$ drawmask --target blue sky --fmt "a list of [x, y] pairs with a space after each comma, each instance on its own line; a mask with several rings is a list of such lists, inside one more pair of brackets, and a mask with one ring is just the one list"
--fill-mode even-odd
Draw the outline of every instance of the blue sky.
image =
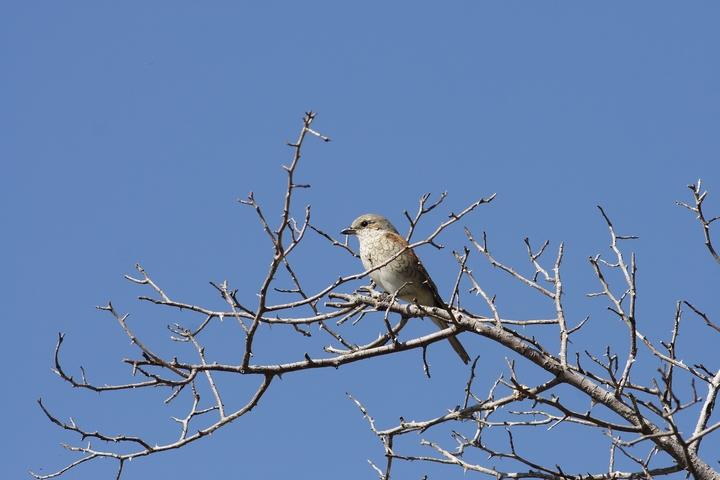
[[[140, 303], [136, 297], [152, 293], [123, 279], [139, 262], [173, 299], [220, 309], [223, 302], [207, 282], [228, 280], [249, 303], [268, 269], [271, 249], [252, 210], [236, 201], [252, 191], [271, 221], [277, 222], [286, 178], [280, 164], [290, 164], [293, 151], [284, 142], [297, 139], [304, 111], [319, 111], [314, 128], [333, 139], [329, 144], [308, 137], [296, 179], [313, 187], [296, 192], [295, 216], [311, 203], [313, 225], [335, 235], [361, 213], [382, 213], [404, 231], [403, 209], [414, 212], [421, 194], [448, 191], [448, 199], [421, 225], [420, 233], [429, 233], [450, 213], [497, 192], [496, 199], [463, 222], [476, 236], [485, 230], [495, 256], [530, 275], [523, 237], [538, 245], [549, 238], [552, 259], [559, 242], [565, 242], [564, 278], [568, 316], [573, 325], [589, 314], [592, 319], [572, 347], [602, 355], [605, 343], [625, 334], [602, 300], [584, 297], [598, 288], [587, 258], [600, 252], [609, 259], [607, 228], [595, 205], [602, 205], [620, 234], [640, 236], [623, 248], [638, 254], [639, 327], [655, 340], [668, 339], [677, 300], [688, 300], [720, 323], [717, 286], [720, 269], [704, 248], [700, 224], [674, 201], [692, 201], [686, 185], [703, 178], [709, 215], [720, 215], [720, 5], [708, 2], [306, 2], [8, 2], [0, 3], [0, 269], [3, 273], [0, 308], [7, 336], [1, 355], [5, 366], [0, 464], [6, 478], [23, 478], [30, 469], [47, 474], [75, 458], [58, 444], [80, 441], [48, 422], [34, 401], [40, 396], [53, 413], [114, 434], [147, 434], [160, 444], [178, 434], [170, 415], [180, 415], [187, 403], [164, 406], [165, 391], [99, 395], [73, 390], [50, 372], [58, 331], [66, 334], [62, 360], [75, 376], [83, 365], [91, 381], [110, 384], [131, 379], [121, 359], [138, 356], [114, 319], [93, 307], [109, 301], [161, 350], [171, 351], [164, 325], [175, 322], [198, 323], [201, 318]], [[394, 425], [399, 416], [419, 420], [437, 416], [461, 401], [468, 373], [445, 345], [436, 345], [432, 379], [425, 379], [417, 351], [333, 371], [302, 372], [276, 383], [251, 414], [186, 449], [136, 461], [126, 467], [122, 478], [375, 478], [366, 459], [382, 464], [384, 452], [346, 392], [363, 402], [383, 429]], [[474, 251], [470, 265], [508, 318], [551, 317], [552, 307], [491, 268]], [[360, 262], [314, 236], [295, 258], [307, 285], [316, 289], [361, 269]], [[578, 451], [550, 449], [555, 431], [529, 433], [526, 451], [572, 471], [605, 470], [607, 447], [597, 432]], [[443, 251], [423, 247], [419, 253], [442, 293], [450, 291], [458, 268], [450, 252], [468, 244], [460, 227], [442, 234]], [[261, 331], [268, 347], [256, 360], [277, 361], [307, 351], [319, 356], [330, 339], [317, 332], [310, 341], [277, 327]], [[678, 357], [718, 369], [717, 336], [687, 312]], [[461, 338], [472, 356], [481, 355], [478, 393], [484, 394], [505, 367], [506, 350], [466, 334]], [[417, 463], [396, 465], [398, 478], [463, 478], [463, 472]], [[115, 463], [100, 460], [77, 468], [67, 478], [114, 478]], [[241, 345], [218, 328], [214, 353], [231, 363]], [[255, 385], [251, 380], [227, 378], [228, 395], [241, 401]], [[653, 375], [657, 364], [643, 351], [645, 378]], [[487, 314], [484, 304], [466, 294], [465, 306]], [[720, 452], [718, 432], [702, 448]], [[380, 318], [365, 323], [369, 333], [382, 329]], [[554, 346], [556, 331], [536, 333]], [[451, 443], [448, 435], [437, 432], [426, 438]], [[529, 382], [540, 372], [522, 365]], [[414, 449], [422, 436], [404, 439]], [[418, 322], [417, 333], [432, 325]]]

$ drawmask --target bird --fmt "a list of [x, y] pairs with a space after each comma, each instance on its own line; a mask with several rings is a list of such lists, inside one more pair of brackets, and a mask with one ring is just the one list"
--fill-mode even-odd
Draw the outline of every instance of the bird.
[[[407, 248], [409, 244], [398, 232], [390, 221], [378, 214], [364, 214], [353, 221], [350, 227], [343, 229], [340, 233], [346, 235], [354, 235], [358, 238], [360, 246], [360, 256], [365, 269], [369, 270], [384, 263], [404, 249], [406, 249], [386, 265], [370, 272], [371, 279], [384, 291], [402, 300], [428, 307], [447, 308], [442, 300], [434, 283], [414, 250]], [[452, 347], [466, 365], [470, 362], [470, 357], [458, 339], [454, 336], [448, 338]], [[431, 321], [442, 330], [448, 328], [448, 323], [441, 318], [430, 316]]]

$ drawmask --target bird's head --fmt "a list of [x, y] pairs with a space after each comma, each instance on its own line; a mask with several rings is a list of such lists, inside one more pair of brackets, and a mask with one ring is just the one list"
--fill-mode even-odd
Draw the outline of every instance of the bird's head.
[[386, 231], [394, 233], [398, 233], [394, 226], [385, 218], [376, 214], [364, 214], [355, 220], [350, 227], [344, 229], [339, 233], [347, 235], [358, 235], [359, 232], [373, 230], [377, 230]]

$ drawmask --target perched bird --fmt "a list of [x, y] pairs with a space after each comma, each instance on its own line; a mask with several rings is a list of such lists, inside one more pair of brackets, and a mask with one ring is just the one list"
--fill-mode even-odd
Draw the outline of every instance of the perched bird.
[[[428, 307], [446, 308], [439, 295], [436, 287], [417, 255], [412, 249], [407, 249], [386, 265], [371, 272], [370, 277], [382, 289], [398, 298], [411, 303], [415, 301], [420, 305]], [[366, 214], [357, 218], [350, 227], [340, 231], [346, 235], [356, 235], [360, 244], [360, 255], [364, 267], [368, 270], [384, 263], [408, 246], [408, 242], [399, 234], [391, 222], [378, 214]], [[456, 337], [449, 337], [449, 342], [466, 365], [470, 360], [469, 355]], [[448, 328], [448, 323], [441, 318], [430, 316], [431, 321], [441, 329]]]

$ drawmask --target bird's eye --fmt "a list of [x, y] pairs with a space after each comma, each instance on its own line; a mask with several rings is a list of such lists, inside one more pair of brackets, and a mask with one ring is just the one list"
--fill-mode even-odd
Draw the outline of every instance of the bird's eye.
[[365, 220], [361, 222], [361, 226], [363, 227], [367, 227], [367, 226], [369, 222], [366, 220]]

